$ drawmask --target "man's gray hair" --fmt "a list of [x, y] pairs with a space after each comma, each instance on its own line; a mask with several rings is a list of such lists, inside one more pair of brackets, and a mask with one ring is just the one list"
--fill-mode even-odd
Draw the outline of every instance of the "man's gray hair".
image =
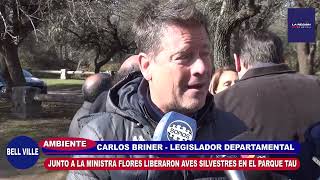
[[278, 36], [271, 32], [267, 31], [260, 31], [262, 30], [257, 31], [249, 30], [251, 31], [246, 31], [240, 39], [240, 58], [242, 62], [246, 65], [253, 66], [258, 63], [273, 63], [278, 64], [283, 63], [283, 51], [282, 42], [280, 38]]
[[189, 0], [153, 0], [148, 2], [142, 7], [136, 20], [133, 26], [133, 31], [135, 34], [135, 42], [140, 52], [148, 53], [152, 51], [155, 51], [160, 48], [160, 38], [162, 35], [164, 27], [171, 24], [182, 26], [197, 25], [203, 25], [204, 28], [206, 28], [206, 20], [204, 16], [197, 10], [193, 1]]

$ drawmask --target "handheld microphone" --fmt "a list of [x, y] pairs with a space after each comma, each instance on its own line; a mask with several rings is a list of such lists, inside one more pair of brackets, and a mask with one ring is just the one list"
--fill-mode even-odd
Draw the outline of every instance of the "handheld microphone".
[[[253, 141], [258, 140], [257, 136], [251, 131], [246, 131], [231, 139], [231, 141]], [[246, 180], [245, 176], [243, 171], [235, 170], [228, 170], [224, 171], [228, 178], [232, 180]]]
[[193, 119], [189, 117], [179, 113], [171, 111], [171, 112], [166, 113], [161, 119], [158, 124], [154, 132], [153, 141], [192, 141], [195, 139], [197, 127], [196, 120]]
[[[166, 113], [161, 119], [158, 124], [154, 132], [154, 135], [152, 139], [154, 141], [194, 141], [195, 139], [197, 127], [196, 120], [193, 119], [189, 117], [179, 113], [171, 111], [171, 112]], [[232, 180], [246, 180], [242, 171], [232, 170], [227, 170], [225, 171], [224, 171], [228, 178]]]
[[230, 180], [246, 180], [245, 176], [244, 175], [243, 171], [235, 170], [225, 170], [224, 172]]
[[[224, 172], [228, 178], [228, 179], [233, 180], [246, 180], [246, 179], [244, 175], [243, 171], [237, 170], [224, 170]], [[216, 158], [227, 158], [225, 157], [232, 158], [236, 158], [239, 156], [235, 156], [231, 155], [232, 156], [226, 155], [216, 155]]]

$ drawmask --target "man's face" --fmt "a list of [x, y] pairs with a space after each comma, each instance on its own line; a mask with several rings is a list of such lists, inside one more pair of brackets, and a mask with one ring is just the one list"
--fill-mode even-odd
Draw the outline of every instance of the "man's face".
[[160, 48], [150, 63], [150, 71], [151, 79], [149, 80], [151, 99], [163, 112], [175, 111], [187, 114], [193, 113], [195, 112], [204, 106], [210, 81], [212, 66], [210, 56], [210, 48], [207, 33], [203, 27], [199, 26], [195, 26], [183, 27], [175, 25], [169, 25], [164, 28], [161, 38], [161, 44]]

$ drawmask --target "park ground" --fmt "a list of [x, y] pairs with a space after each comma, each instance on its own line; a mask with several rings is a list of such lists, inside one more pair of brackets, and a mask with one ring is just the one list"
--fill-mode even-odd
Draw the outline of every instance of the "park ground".
[[[47, 171], [43, 166], [43, 162], [45, 157], [42, 153], [37, 163], [33, 168], [25, 170], [18, 170], [11, 166], [11, 164], [7, 161], [5, 149], [8, 143], [14, 136], [25, 135], [30, 137], [37, 141], [50, 137], [62, 137], [67, 135], [69, 125], [73, 116], [81, 104], [72, 104], [47, 102], [42, 104], [43, 109], [38, 118], [18, 119], [10, 114], [11, 103], [0, 99], [0, 179], [14, 179], [33, 180], [35, 179], [40, 180], [44, 179], [57, 180], [65, 179], [67, 172], [65, 171]], [[48, 86], [48, 93], [75, 94], [81, 93], [81, 86], [83, 82], [82, 80], [68, 80], [48, 79], [44, 79]]]

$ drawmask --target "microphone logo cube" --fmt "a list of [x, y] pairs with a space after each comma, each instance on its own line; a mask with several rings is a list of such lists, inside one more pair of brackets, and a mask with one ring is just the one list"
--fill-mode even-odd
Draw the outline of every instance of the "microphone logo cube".
[[192, 129], [189, 124], [181, 120], [176, 120], [172, 122], [171, 122], [168, 127], [167, 130], [167, 137], [169, 141], [192, 141], [193, 137], [193, 133]]
[[162, 117], [157, 126], [155, 129], [154, 134], [152, 140], [155, 141], [193, 141], [195, 138], [196, 133], [197, 129], [197, 125], [196, 120], [182, 114], [172, 111], [167, 113]]

